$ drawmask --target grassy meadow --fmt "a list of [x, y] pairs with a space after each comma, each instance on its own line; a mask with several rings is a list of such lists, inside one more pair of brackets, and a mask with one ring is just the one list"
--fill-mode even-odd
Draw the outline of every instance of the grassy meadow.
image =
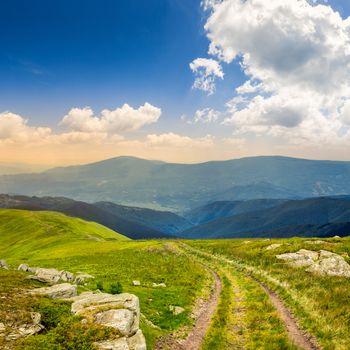
[[[115, 290], [137, 294], [140, 299], [142, 316], [141, 327], [147, 339], [148, 349], [153, 349], [158, 338], [170, 334], [174, 337], [184, 338], [194, 323], [191, 314], [198, 300], [208, 298], [212, 284], [212, 276], [209, 269], [215, 270], [221, 278], [223, 286], [217, 310], [204, 341], [202, 350], [248, 349], [285, 350], [298, 349], [290, 341], [284, 325], [265, 292], [255, 279], [263, 282], [279, 295], [297, 318], [301, 327], [316, 338], [321, 348], [327, 350], [346, 350], [350, 341], [350, 279], [313, 275], [300, 268], [293, 268], [275, 258], [276, 254], [296, 251], [302, 248], [313, 250], [325, 249], [342, 255], [350, 263], [350, 239], [325, 239], [323, 244], [312, 244], [309, 239], [296, 238], [279, 240], [251, 239], [192, 241], [132, 241], [100, 225], [51, 212], [33, 212], [17, 210], [0, 210], [0, 258], [6, 260], [14, 269], [22, 262], [31, 266], [50, 267], [74, 272], [83, 271], [96, 277], [86, 285], [79, 287], [81, 291], [98, 289], [108, 292]], [[0, 270], [0, 297], [7, 302], [0, 303], [0, 322], [9, 318], [14, 324], [23, 321], [31, 311], [40, 311], [47, 330], [41, 334], [13, 343], [14, 349], [93, 349], [92, 343], [107, 336], [106, 330], [99, 328], [88, 329], [75, 317], [70, 314], [68, 303], [36, 297], [24, 297], [20, 291], [38, 286], [39, 282], [26, 280], [24, 272]], [[174, 316], [169, 306], [180, 306], [186, 310], [182, 313]], [[283, 244], [274, 250], [265, 249], [273, 243]], [[153, 283], [165, 283], [165, 288], [154, 287]], [[134, 279], [140, 281], [140, 286], [133, 286]]]

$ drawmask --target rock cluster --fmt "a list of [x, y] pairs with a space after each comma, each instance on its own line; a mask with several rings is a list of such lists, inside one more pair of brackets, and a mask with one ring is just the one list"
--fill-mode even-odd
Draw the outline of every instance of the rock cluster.
[[146, 342], [141, 330], [139, 328], [140, 314], [139, 299], [134, 295], [125, 293], [116, 295], [101, 293], [85, 292], [68, 300], [73, 301], [71, 308], [72, 313], [87, 319], [92, 319], [94, 323], [104, 326], [114, 328], [119, 335], [119, 339], [113, 339], [100, 342], [95, 344], [98, 349], [121, 350], [146, 350]]
[[[45, 327], [40, 324], [41, 320], [41, 316], [40, 313], [34, 312], [32, 312], [31, 315], [32, 322], [28, 324], [23, 324], [18, 327], [12, 329], [11, 333], [9, 334], [8, 335], [6, 339], [10, 341], [10, 340], [14, 340], [32, 335], [39, 333]], [[0, 332], [6, 330], [5, 324], [1, 323], [0, 324]]]
[[56, 269], [52, 268], [48, 268], [30, 267], [26, 264], [21, 264], [18, 268], [18, 270], [34, 273], [35, 274], [28, 277], [28, 278], [40, 281], [46, 283], [51, 284], [55, 284], [61, 282], [69, 282], [77, 284], [85, 283], [88, 279], [92, 279], [95, 277], [88, 274], [82, 273], [77, 273], [75, 276], [73, 273], [66, 271], [60, 271]]
[[350, 277], [350, 266], [343, 257], [337, 254], [328, 251], [320, 250], [319, 252], [302, 249], [298, 251], [299, 252], [282, 254], [276, 256], [277, 258], [288, 262], [291, 266], [298, 267], [307, 267], [306, 271], [323, 275], [335, 276]]

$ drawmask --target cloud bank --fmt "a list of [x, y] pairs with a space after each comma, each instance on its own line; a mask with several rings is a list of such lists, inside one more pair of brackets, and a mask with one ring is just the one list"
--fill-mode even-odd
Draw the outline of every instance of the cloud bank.
[[[350, 145], [350, 18], [344, 18], [330, 6], [323, 4], [313, 4], [305, 0], [220, 0], [206, 0], [201, 3], [209, 13], [205, 28], [210, 43], [208, 53], [215, 60], [228, 65], [239, 64], [247, 78], [243, 85], [236, 87], [236, 95], [228, 102], [224, 124], [231, 127], [234, 135], [246, 137], [265, 137], [267, 143], [277, 139], [284, 143], [310, 145], [322, 142], [332, 145]], [[215, 92], [215, 82], [211, 81], [211, 92]]]

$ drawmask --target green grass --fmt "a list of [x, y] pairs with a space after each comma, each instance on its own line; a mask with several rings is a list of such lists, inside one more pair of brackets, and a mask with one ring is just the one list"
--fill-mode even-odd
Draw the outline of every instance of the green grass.
[[53, 252], [65, 246], [69, 243], [75, 246], [95, 240], [110, 240], [115, 241], [128, 240], [128, 238], [113, 231], [99, 224], [93, 222], [89, 222], [76, 218], [69, 217], [63, 214], [45, 211], [40, 212], [0, 209], [0, 256], [24, 256], [28, 258], [37, 254], [37, 251]]
[[[136, 294], [140, 298], [141, 312], [149, 322], [143, 321], [141, 327], [145, 334], [150, 350], [158, 336], [187, 327], [193, 322], [190, 316], [191, 310], [197, 298], [203, 295], [211, 277], [202, 265], [176, 250], [173, 245], [162, 241], [134, 241], [128, 240], [99, 225], [68, 217], [61, 214], [46, 212], [35, 212], [0, 210], [0, 257], [5, 259], [11, 266], [15, 267], [24, 262], [31, 266], [50, 267], [76, 272], [81, 271], [91, 274], [97, 278], [80, 289], [94, 290], [102, 286], [108, 292], [119, 290]], [[169, 308], [171, 304], [185, 308], [185, 312], [179, 315], [173, 315]], [[153, 288], [152, 283], [165, 283], [167, 288]], [[132, 286], [133, 279], [141, 281], [141, 286]], [[99, 238], [100, 241], [92, 240], [91, 236]], [[151, 326], [151, 322], [161, 330]], [[76, 349], [86, 349], [82, 346]]]
[[[328, 239], [322, 246], [305, 243], [311, 239], [267, 240], [263, 239], [190, 241], [188, 245], [205, 253], [183, 253], [177, 242], [155, 241], [132, 241], [100, 225], [52, 212], [35, 212], [16, 210], [0, 210], [0, 258], [6, 260], [13, 268], [24, 262], [31, 266], [52, 267], [73, 272], [83, 271], [97, 277], [79, 289], [88, 290], [103, 289], [108, 292], [128, 292], [136, 294], [140, 299], [142, 318], [141, 325], [150, 350], [159, 336], [170, 333], [183, 335], [193, 321], [189, 316], [197, 299], [208, 295], [208, 289], [211, 284], [211, 274], [202, 266], [203, 262], [219, 272], [223, 280], [223, 288], [218, 309], [206, 338], [203, 350], [218, 350], [230, 348], [243, 349], [295, 349], [288, 342], [286, 332], [266, 294], [250, 275], [256, 277], [278, 293], [299, 320], [301, 327], [316, 337], [324, 350], [346, 350], [350, 341], [350, 279], [314, 275], [297, 268], [293, 268], [277, 259], [276, 254], [296, 251], [302, 248], [314, 250], [324, 249], [343, 255], [349, 263], [350, 239]], [[16, 347], [23, 349], [90, 349], [92, 342], [105, 336], [103, 330], [92, 327], [91, 332], [69, 313], [69, 305], [32, 297], [25, 297], [17, 291], [35, 287], [37, 283], [24, 280], [25, 274], [17, 271], [0, 271], [0, 292], [7, 297], [0, 304], [0, 319], [12, 318], [12, 322], [22, 322], [28, 318], [28, 311], [41, 310], [48, 328], [44, 334], [30, 338]], [[182, 306], [186, 312], [175, 316], [169, 309], [170, 305]], [[276, 250], [265, 250], [271, 243], [284, 243]], [[165, 283], [167, 288], [153, 288], [152, 283]], [[139, 280], [142, 286], [133, 286], [132, 280]], [[209, 256], [205, 252], [219, 256], [219, 260]]]
[[[186, 242], [192, 246], [225, 257], [233, 262], [232, 268], [237, 271], [255, 276], [267, 284], [271, 289], [275, 290], [290, 308], [299, 320], [302, 327], [317, 338], [323, 349], [347, 350], [350, 342], [350, 335], [348, 331], [350, 327], [350, 278], [322, 276], [309, 273], [302, 268], [293, 268], [277, 259], [275, 255], [290, 252], [294, 252], [302, 248], [313, 250], [325, 249], [343, 255], [349, 263], [348, 255], [350, 251], [350, 239], [328, 239], [326, 244], [315, 245], [304, 243], [310, 239], [292, 238], [294, 239], [272, 240], [257, 239], [245, 240], [223, 240]], [[273, 243], [284, 243], [281, 247], [274, 250], [266, 250], [266, 247]]]

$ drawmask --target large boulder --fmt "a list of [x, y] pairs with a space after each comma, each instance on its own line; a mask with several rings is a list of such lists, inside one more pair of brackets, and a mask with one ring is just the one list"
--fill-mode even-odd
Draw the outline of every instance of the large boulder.
[[146, 350], [146, 342], [141, 330], [139, 329], [140, 315], [139, 299], [135, 295], [126, 293], [114, 295], [103, 293], [86, 292], [69, 299], [72, 303], [71, 309], [73, 314], [79, 315], [91, 320], [95, 323], [104, 326], [114, 328], [121, 337], [117, 339], [112, 339], [96, 343], [97, 349], [122, 350]]
[[21, 264], [18, 268], [18, 270], [34, 273], [34, 275], [27, 276], [30, 279], [37, 280], [41, 282], [50, 284], [51, 285], [63, 282], [68, 282], [78, 284], [85, 283], [88, 279], [92, 279], [95, 277], [85, 273], [80, 272], [75, 275], [68, 271], [60, 271], [56, 269], [52, 268], [29, 267], [27, 264]]
[[298, 267], [307, 267], [306, 271], [323, 275], [335, 276], [350, 277], [350, 266], [343, 257], [339, 255], [329, 251], [321, 250], [318, 252], [302, 249], [298, 251], [299, 252], [282, 254], [276, 256], [277, 258], [288, 262], [291, 266]]
[[50, 284], [54, 284], [59, 282], [60, 281], [62, 276], [61, 275], [60, 271], [56, 270], [57, 269], [41, 268], [37, 268], [35, 272], [36, 277], [44, 282], [46, 282]]
[[134, 313], [127, 309], [110, 309], [110, 310], [99, 312], [95, 315], [95, 323], [104, 326], [110, 327], [116, 329], [121, 335], [126, 336], [131, 334], [134, 322]]
[[30, 293], [34, 295], [45, 295], [53, 299], [62, 299], [71, 298], [77, 295], [77, 287], [78, 286], [67, 283], [63, 283], [61, 284], [57, 284], [53, 286], [41, 288], [38, 288], [31, 290], [30, 289]]

